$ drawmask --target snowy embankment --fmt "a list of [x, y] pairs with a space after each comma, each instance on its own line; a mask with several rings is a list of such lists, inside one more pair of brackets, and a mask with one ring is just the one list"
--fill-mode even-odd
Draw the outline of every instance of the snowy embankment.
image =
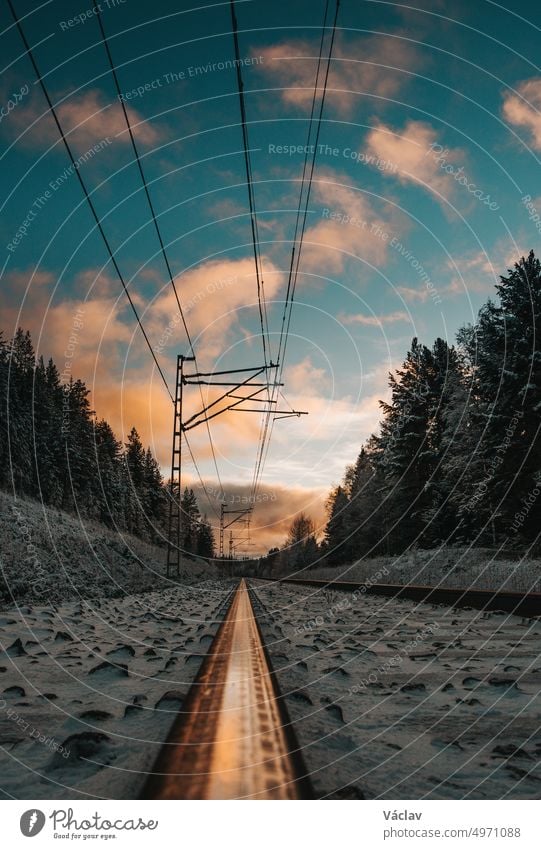
[[0, 792], [14, 798], [135, 798], [140, 794], [146, 769], [150, 768], [185, 697], [218, 626], [233, 580], [217, 580], [218, 568], [201, 560], [185, 560], [180, 578], [169, 582], [164, 576], [164, 549], [48, 507], [0, 493], [0, 559], [2, 583], [0, 591]]
[[[168, 587], [171, 583], [164, 578], [165, 548], [151, 545], [127, 533], [111, 531], [101, 524], [85, 520], [31, 500], [17, 498], [0, 491], [0, 608], [17, 603], [56, 603], [71, 598], [107, 598]], [[186, 561], [179, 580], [190, 583], [218, 577], [217, 568], [198, 559]]]
[[229, 593], [236, 581], [210, 581], [111, 600], [69, 601], [59, 605], [33, 605], [5, 610], [0, 616], [0, 793], [18, 799], [137, 798], [150, 769], [217, 630]]
[[253, 582], [267, 616], [259, 614], [263, 635], [318, 797], [406, 799], [509, 798], [538, 799], [541, 786], [541, 742], [539, 738], [539, 707], [541, 622], [493, 612], [487, 613], [371, 596], [354, 599], [351, 594], [314, 588]]
[[517, 555], [498, 553], [486, 549], [466, 547], [448, 547], [439, 549], [414, 551], [394, 556], [384, 556], [365, 559], [353, 564], [336, 567], [316, 568], [293, 576], [329, 580], [340, 580], [364, 583], [412, 584], [455, 588], [531, 592], [541, 592], [541, 558], [530, 558]]

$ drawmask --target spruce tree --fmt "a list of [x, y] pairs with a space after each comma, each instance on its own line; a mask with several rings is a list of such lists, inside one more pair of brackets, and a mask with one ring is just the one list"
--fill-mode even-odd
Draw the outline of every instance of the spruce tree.
[[181, 516], [182, 526], [183, 548], [185, 552], [193, 554], [197, 553], [198, 545], [198, 536], [200, 521], [200, 512], [198, 506], [196, 497], [192, 489], [185, 488], [181, 502]]
[[213, 531], [206, 515], [204, 515], [202, 520], [199, 525], [197, 535], [197, 555], [203, 558], [213, 558], [215, 555], [215, 543]]

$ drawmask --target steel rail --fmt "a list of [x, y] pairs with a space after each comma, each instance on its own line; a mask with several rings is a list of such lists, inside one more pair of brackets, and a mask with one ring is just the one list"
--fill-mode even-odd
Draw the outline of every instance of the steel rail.
[[309, 798], [311, 793], [300, 751], [268, 657], [254, 613], [246, 581], [242, 579], [196, 679], [146, 782], [141, 798], [150, 799], [292, 799]]

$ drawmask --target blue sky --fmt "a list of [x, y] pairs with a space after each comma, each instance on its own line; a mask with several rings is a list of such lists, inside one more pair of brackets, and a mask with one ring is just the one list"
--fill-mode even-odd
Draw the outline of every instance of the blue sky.
[[[325, 494], [377, 424], [388, 371], [399, 365], [414, 334], [429, 345], [438, 334], [452, 341], [458, 326], [473, 319], [501, 272], [540, 240], [533, 217], [541, 208], [541, 72], [538, 65], [541, 14], [525, 2], [513, 2], [511, 11], [493, 2], [421, 2], [416, 5], [346, 1], [341, 4], [284, 373], [286, 402], [310, 416], [276, 422], [261, 489], [274, 499], [260, 513], [262, 545], [279, 538], [293, 513], [304, 506], [320, 517]], [[235, 70], [222, 66], [234, 57], [228, 2], [192, 8], [188, 3], [101, 2], [103, 20], [188, 323], [203, 371], [262, 362]], [[0, 132], [3, 181], [2, 254], [3, 330], [8, 335], [18, 323], [31, 328], [39, 351], [62, 362], [78, 309], [84, 312], [71, 359], [73, 372], [92, 386], [94, 407], [121, 433], [136, 425], [167, 468], [172, 412], [81, 192], [5, 3], [0, 12], [2, 72]], [[41, 5], [20, 0], [15, 6], [76, 157], [84, 157], [80, 168], [169, 382], [173, 384], [175, 356], [187, 347], [137, 171], [91, 3], [52, 1]], [[253, 172], [272, 345], [278, 339], [295, 216], [307, 131], [324, 6], [314, 2], [269, 3], [247, 0], [236, 5]], [[212, 425], [222, 483], [239, 495], [249, 489], [255, 461], [260, 417], [230, 413]], [[191, 439], [199, 466], [210, 490], [219, 489], [205, 430], [199, 429]], [[193, 391], [185, 403], [195, 411], [198, 397]], [[185, 481], [196, 480], [188, 462]]]

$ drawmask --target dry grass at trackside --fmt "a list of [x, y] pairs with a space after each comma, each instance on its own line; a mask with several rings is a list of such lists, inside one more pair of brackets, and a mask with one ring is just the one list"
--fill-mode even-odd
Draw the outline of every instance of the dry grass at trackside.
[[541, 558], [523, 558], [509, 554], [505, 556], [486, 549], [463, 546], [408, 552], [401, 555], [366, 559], [347, 566], [315, 568], [302, 576], [328, 580], [339, 580], [360, 582], [409, 584], [477, 589], [541, 592]]
[[[165, 548], [149, 544], [131, 535], [110, 530], [100, 523], [84, 520], [29, 499], [15, 498], [8, 493], [0, 492], [0, 606], [6, 607], [21, 601], [38, 603], [55, 602], [76, 598], [114, 597], [166, 588], [173, 583], [164, 577]], [[217, 568], [200, 559], [187, 560], [180, 577], [180, 583], [194, 583], [218, 576]]]

